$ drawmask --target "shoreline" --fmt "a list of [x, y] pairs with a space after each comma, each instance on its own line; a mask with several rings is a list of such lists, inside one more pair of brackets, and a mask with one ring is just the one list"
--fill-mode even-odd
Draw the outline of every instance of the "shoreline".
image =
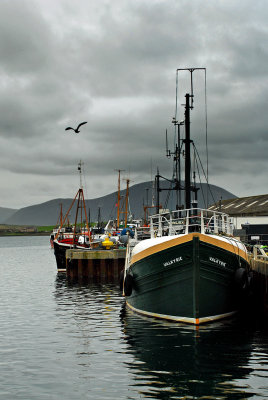
[[17, 232], [0, 232], [0, 237], [13, 236], [50, 236], [50, 232]]

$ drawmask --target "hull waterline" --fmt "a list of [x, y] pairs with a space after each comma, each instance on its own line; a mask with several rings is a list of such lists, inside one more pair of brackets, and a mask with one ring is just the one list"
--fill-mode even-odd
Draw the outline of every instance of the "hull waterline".
[[[131, 276], [132, 284], [132, 292], [127, 298], [127, 305], [135, 311], [148, 316], [194, 324], [200, 324], [228, 317], [236, 313], [240, 306], [243, 296], [244, 275], [240, 272], [248, 268], [247, 254], [233, 242], [224, 241], [216, 237], [194, 233], [161, 242], [154, 246], [150, 246], [137, 254], [134, 254], [128, 272]], [[240, 283], [236, 278], [238, 269], [241, 275]]]

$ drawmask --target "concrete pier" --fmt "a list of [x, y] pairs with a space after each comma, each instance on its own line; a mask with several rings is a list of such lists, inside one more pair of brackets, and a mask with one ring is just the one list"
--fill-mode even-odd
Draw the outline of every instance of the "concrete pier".
[[255, 312], [262, 314], [266, 318], [268, 318], [268, 256], [264, 255], [258, 255], [256, 250], [254, 248], [254, 253], [252, 258], [250, 259], [250, 263], [253, 274], [252, 280], [253, 286], [252, 284], [254, 298], [255, 308]]
[[71, 280], [83, 281], [112, 282], [119, 282], [120, 273], [124, 268], [126, 252], [126, 249], [97, 250], [84, 250], [70, 249], [66, 251], [66, 275]]

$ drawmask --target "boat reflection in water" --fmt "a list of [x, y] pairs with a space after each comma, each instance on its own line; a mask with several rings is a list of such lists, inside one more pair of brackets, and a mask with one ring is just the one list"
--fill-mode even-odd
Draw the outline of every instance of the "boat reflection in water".
[[162, 399], [242, 399], [249, 398], [253, 395], [241, 380], [246, 379], [253, 370], [249, 365], [249, 360], [251, 352], [252, 334], [233, 321], [204, 326], [198, 328], [150, 319], [136, 315], [129, 308], [122, 307], [122, 321], [123, 329], [129, 348], [134, 357], [134, 362], [127, 364], [135, 376], [135, 385], [141, 394], [149, 398]]
[[60, 339], [57, 350], [60, 354], [58, 371], [64, 370], [65, 384], [79, 386], [79, 398], [110, 399], [124, 400], [129, 399], [198, 399], [229, 400], [246, 399], [257, 396], [262, 399], [267, 397], [266, 380], [268, 368], [268, 347], [267, 334], [258, 330], [247, 319], [247, 326], [244, 318], [219, 322], [207, 325], [196, 326], [164, 321], [141, 316], [126, 308], [120, 293], [119, 285], [107, 284], [98, 284], [82, 285], [68, 282], [65, 275], [57, 275], [54, 294], [55, 304], [55, 331]]

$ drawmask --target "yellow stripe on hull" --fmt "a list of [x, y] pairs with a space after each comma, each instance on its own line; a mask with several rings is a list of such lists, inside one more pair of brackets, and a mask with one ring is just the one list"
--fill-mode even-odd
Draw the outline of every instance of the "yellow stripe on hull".
[[168, 241], [163, 242], [150, 247], [132, 256], [131, 261], [131, 265], [142, 259], [151, 255], [167, 249], [185, 243], [192, 241], [194, 237], [199, 237], [200, 241], [219, 247], [225, 250], [235, 254], [241, 257], [248, 262], [249, 262], [247, 253], [234, 244], [232, 242], [232, 238], [230, 238], [230, 243], [229, 243], [217, 238], [217, 236], [214, 237], [196, 232], [186, 235], [177, 237]]

